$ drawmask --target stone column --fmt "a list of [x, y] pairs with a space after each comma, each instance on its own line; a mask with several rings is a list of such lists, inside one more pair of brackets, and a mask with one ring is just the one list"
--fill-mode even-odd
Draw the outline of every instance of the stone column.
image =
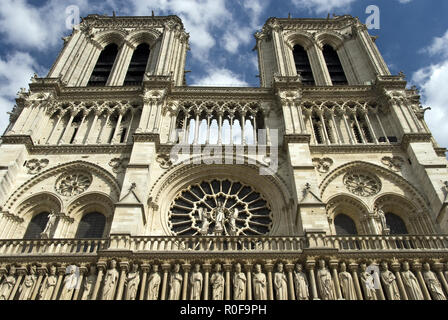
[[58, 278], [57, 283], [54, 290], [52, 298], [52, 300], [57, 300], [59, 293], [61, 284], [66, 271], [66, 267], [64, 266], [62, 266], [57, 268]]
[[141, 285], [140, 289], [139, 300], [146, 300], [145, 289], [146, 289], [147, 275], [149, 271], [150, 266], [146, 263], [143, 263], [141, 266], [142, 272], [142, 276]]
[[206, 263], [202, 265], [202, 267], [204, 271], [204, 279], [203, 294], [204, 300], [208, 300], [209, 294], [209, 275], [211, 268], [211, 264], [207, 263]]
[[189, 272], [191, 268], [191, 265], [187, 263], [186, 263], [182, 265], [182, 268], [184, 271], [183, 287], [182, 292], [182, 300], [187, 300], [187, 296], [188, 284], [189, 280], [188, 278]]
[[414, 262], [413, 265], [412, 265], [415, 272], [424, 296], [425, 300], [432, 300], [429, 292], [426, 285], [421, 272], [422, 268], [422, 264], [419, 262]]
[[315, 266], [315, 260], [307, 260], [306, 263], [306, 269], [308, 270], [310, 283], [311, 287], [312, 299], [315, 300], [320, 300], [318, 295], [316, 283], [314, 270]]
[[339, 300], [343, 300], [340, 284], [339, 279], [338, 271], [338, 267], [339, 263], [338, 260], [330, 260], [329, 264], [332, 271], [333, 276], [333, 280], [337, 298]]
[[102, 143], [102, 137], [104, 133], [105, 127], [106, 129], [108, 124], [111, 114], [112, 116], [113, 111], [109, 109], [106, 109], [106, 117], [104, 125], [101, 128], [97, 138], [97, 143], [100, 144]]
[[169, 264], [162, 264], [163, 276], [162, 285], [161, 296], [161, 300], [166, 300], [167, 284], [168, 277], [168, 273], [171, 267], [171, 265]]
[[102, 280], [104, 272], [106, 268], [106, 262], [99, 262], [97, 265], [98, 272], [96, 281], [93, 293], [92, 294], [91, 300], [97, 300], [97, 298]]
[[287, 272], [288, 284], [289, 296], [289, 300], [295, 300], [295, 296], [294, 283], [293, 276], [294, 264], [291, 264], [289, 263], [285, 265], [285, 268]]
[[433, 264], [433, 268], [436, 273], [438, 276], [439, 280], [441, 283], [446, 293], [448, 293], [448, 285], [447, 281], [444, 276], [443, 271], [443, 264], [439, 262], [437, 262]]
[[60, 123], [64, 116], [65, 116], [66, 112], [65, 110], [61, 110], [60, 115], [59, 113], [58, 119], [56, 123], [52, 129], [50, 134], [46, 142], [46, 144], [50, 144], [50, 142]]
[[274, 265], [271, 263], [266, 263], [265, 265], [265, 269], [267, 273], [267, 296], [268, 300], [274, 300], [273, 286], [273, 282], [272, 273]]
[[78, 300], [79, 295], [82, 289], [83, 284], [83, 280], [88, 271], [85, 265], [81, 265], [79, 268], [80, 276], [78, 280], [77, 288], [76, 289], [72, 298], [72, 300]]
[[252, 300], [252, 278], [251, 276], [252, 266], [253, 268], [252, 264], [248, 263], [247, 262], [244, 266], [246, 272], [247, 284], [247, 295], [246, 293], [247, 300]]
[[129, 267], [129, 262], [125, 261], [121, 262], [120, 263], [120, 270], [121, 270], [119, 283], [116, 295], [116, 300], [121, 300], [123, 295], [125, 280], [126, 282], [127, 272], [127, 271]]
[[358, 264], [353, 262], [351, 263], [350, 263], [348, 267], [352, 274], [352, 276], [354, 283], [355, 288], [358, 300], [363, 300], [362, 292], [361, 289], [358, 276]]
[[14, 300], [16, 294], [18, 289], [21, 284], [23, 278], [26, 274], [26, 268], [22, 267], [17, 269], [18, 278], [17, 279], [14, 287], [8, 299], [9, 300]]
[[83, 137], [80, 138], [81, 134], [81, 131], [85, 122], [85, 120], [88, 115], [88, 111], [82, 110], [83, 114], [82, 119], [77, 131], [73, 140], [73, 144], [77, 144], [83, 141]]
[[402, 281], [401, 275], [399, 271], [400, 271], [400, 263], [396, 261], [391, 264], [391, 268], [394, 272], [397, 281], [398, 287], [400, 292], [401, 300], [408, 300], [408, 297]]
[[223, 266], [225, 273], [225, 300], [231, 300], [231, 284], [230, 273], [232, 269], [232, 265], [228, 263], [227, 263], [223, 265]]
[[121, 123], [122, 120], [125, 113], [126, 113], [127, 109], [123, 108], [118, 111], [119, 113], [118, 119], [115, 127], [111, 142], [111, 144], [117, 143], [117, 134], [119, 130]]
[[103, 109], [95, 109], [94, 112], [94, 118], [92, 122], [92, 124], [88, 133], [87, 136], [86, 142], [87, 144], [94, 143], [94, 141], [92, 141], [93, 137], [93, 135], [95, 132], [95, 130], [98, 118], [101, 114], [103, 111]]
[[78, 110], [70, 110], [70, 118], [64, 129], [59, 142], [57, 140], [57, 144], [64, 144], [66, 140], [66, 138], [67, 132], [70, 128], [74, 118], [78, 112]]
[[40, 286], [42, 282], [43, 278], [45, 275], [47, 271], [45, 267], [40, 267], [42, 268], [38, 268], [38, 273], [39, 275], [36, 283], [34, 287], [32, 295], [30, 300], [35, 300], [37, 295], [39, 291]]

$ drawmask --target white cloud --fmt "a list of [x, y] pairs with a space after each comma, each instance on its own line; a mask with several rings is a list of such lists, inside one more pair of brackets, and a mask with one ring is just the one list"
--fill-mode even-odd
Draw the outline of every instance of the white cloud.
[[210, 68], [205, 76], [198, 78], [193, 77], [193, 86], [220, 86], [241, 87], [248, 86], [247, 82], [239, 78], [240, 77], [228, 69], [222, 68]]
[[399, 2], [403, 4], [409, 3], [413, 0], [398, 0]]
[[431, 45], [421, 51], [425, 52], [433, 56], [438, 56], [441, 61], [419, 70], [414, 73], [412, 78], [412, 82], [421, 87], [422, 99], [422, 103], [426, 106], [431, 107], [431, 111], [427, 112], [425, 118], [431, 130], [437, 141], [441, 146], [448, 147], [448, 118], [448, 95], [446, 95], [446, 89], [448, 81], [448, 30], [444, 36], [434, 38]]
[[311, 11], [315, 11], [317, 13], [327, 13], [335, 9], [348, 9], [352, 3], [357, 0], [292, 0], [293, 4], [300, 9], [301, 8], [307, 9]]
[[22, 52], [15, 52], [4, 59], [0, 58], [0, 132], [1, 134], [8, 124], [9, 118], [5, 113], [11, 110], [15, 103], [16, 92], [21, 88], [28, 88], [29, 81], [34, 72], [42, 72], [42, 69], [30, 54]]

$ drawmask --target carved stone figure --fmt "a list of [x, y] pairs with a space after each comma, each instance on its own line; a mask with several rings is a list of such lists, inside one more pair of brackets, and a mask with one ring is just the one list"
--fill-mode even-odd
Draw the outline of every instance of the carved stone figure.
[[296, 264], [294, 274], [294, 281], [296, 297], [297, 300], [309, 300], [309, 291], [308, 286], [309, 286], [306, 274], [302, 271], [304, 267], [300, 264]]
[[235, 271], [233, 279], [233, 285], [234, 291], [233, 299], [236, 300], [245, 300], [246, 298], [246, 285], [247, 279], [245, 273], [241, 271], [241, 265], [242, 264], [238, 263], [235, 266]]
[[90, 265], [89, 271], [89, 275], [83, 279], [83, 293], [81, 299], [84, 300], [91, 300], [94, 288], [96, 283], [97, 277], [96, 270], [96, 266], [94, 265]]
[[214, 210], [213, 208], [212, 215], [214, 212], [215, 216], [215, 221], [214, 234], [217, 235], [222, 235], [223, 232], [225, 228], [224, 222], [226, 217], [225, 212], [229, 209], [224, 208], [223, 204], [221, 200], [217, 200], [217, 206]]
[[326, 268], [325, 264], [325, 260], [319, 260], [319, 268], [317, 274], [317, 282], [320, 294], [321, 294], [321, 298], [324, 300], [336, 300], [335, 290], [333, 282], [330, 271]]
[[378, 208], [376, 212], [378, 216], [380, 219], [381, 226], [383, 231], [388, 230], [389, 228], [386, 222], [386, 218], [383, 210], [382, 210]]
[[149, 278], [148, 283], [147, 301], [148, 300], [158, 300], [161, 278], [160, 274], [158, 272], [158, 265], [153, 265], [153, 268], [152, 266], [153, 271]]
[[339, 276], [339, 280], [343, 297], [347, 300], [357, 300], [357, 298], [353, 280], [352, 276], [346, 269], [346, 265], [345, 263], [341, 263]]
[[20, 294], [19, 296], [19, 300], [27, 300], [31, 299], [31, 296], [35, 285], [37, 280], [36, 273], [36, 266], [32, 265], [29, 269], [29, 274], [25, 276], [24, 280], [19, 290]]
[[179, 273], [180, 269], [180, 265], [179, 264], [175, 264], [173, 272], [171, 274], [169, 283], [170, 289], [169, 297], [168, 300], [179, 300], [181, 292], [182, 285], [183, 279], [182, 275]]
[[236, 219], [238, 218], [239, 212], [237, 208], [233, 208], [230, 215], [229, 222], [230, 229], [229, 234], [232, 236], [236, 236], [237, 234]]
[[209, 230], [210, 223], [209, 219], [210, 219], [209, 215], [206, 209], [202, 207], [201, 206], [198, 210], [199, 214], [199, 218], [202, 222], [202, 227], [201, 225], [200, 233], [203, 235], [207, 235]]
[[277, 266], [277, 271], [274, 276], [274, 286], [276, 290], [276, 296], [277, 300], [287, 300], [288, 298], [288, 294], [287, 279], [285, 274], [284, 273], [283, 269], [283, 265], [284, 264], [280, 263]]
[[401, 299], [397, 284], [395, 275], [389, 270], [388, 271], [388, 266], [387, 262], [382, 262], [381, 265], [382, 269], [381, 274], [381, 282], [382, 280], [384, 290], [388, 299], [391, 300], [399, 300]]
[[377, 296], [375, 286], [375, 281], [373, 275], [368, 272], [367, 271], [367, 267], [365, 263], [360, 264], [361, 273], [360, 271], [360, 277], [361, 287], [363, 288], [364, 296], [365, 300], [377, 300]]
[[138, 288], [140, 281], [140, 274], [138, 268], [138, 264], [134, 263], [130, 272], [128, 273], [125, 284], [126, 288], [125, 300], [135, 300], [137, 294]]
[[408, 296], [409, 300], [424, 300], [424, 297], [417, 279], [415, 275], [410, 270], [409, 263], [407, 262], [403, 262], [403, 272], [401, 272], [402, 281]]
[[116, 289], [119, 276], [119, 274], [116, 268], [117, 263], [115, 260], [111, 260], [109, 269], [107, 270], [105, 275], [104, 278], [102, 296], [102, 300], [113, 300], [115, 295], [115, 291]]
[[53, 231], [53, 226], [55, 225], [57, 217], [57, 214], [53, 211], [51, 211], [49, 216], [48, 217], [48, 221], [42, 233], [40, 235], [42, 240], [43, 239], [49, 239], [51, 234], [52, 229]]
[[12, 291], [17, 280], [16, 279], [16, 267], [13, 265], [11, 265], [9, 270], [9, 274], [4, 276], [3, 280], [0, 286], [0, 300], [8, 300], [9, 296]]
[[201, 296], [203, 284], [203, 276], [200, 270], [201, 266], [199, 264], [195, 264], [194, 269], [190, 277], [190, 283], [191, 287], [190, 296], [190, 300], [201, 300]]
[[48, 274], [43, 282], [39, 292], [39, 300], [51, 300], [57, 283], [57, 279], [56, 272], [57, 271], [56, 266], [54, 266], [54, 265], [50, 267], [50, 271], [49, 276]]
[[267, 300], [266, 279], [266, 275], [262, 272], [260, 263], [255, 266], [255, 272], [253, 275], [253, 284], [254, 296], [254, 300]]
[[77, 266], [73, 265], [72, 265], [67, 268], [68, 274], [65, 275], [63, 287], [59, 300], [71, 300], [75, 289], [76, 289], [78, 280], [79, 273], [77, 272], [78, 268]]
[[221, 271], [221, 265], [216, 263], [215, 267], [215, 271], [211, 277], [210, 279], [210, 283], [212, 287], [212, 300], [223, 300], [224, 296], [224, 289], [225, 281], [223, 275]]
[[444, 293], [441, 285], [435, 273], [431, 271], [429, 263], [425, 263], [423, 266], [423, 277], [430, 293], [433, 300], [446, 300], [446, 297]]

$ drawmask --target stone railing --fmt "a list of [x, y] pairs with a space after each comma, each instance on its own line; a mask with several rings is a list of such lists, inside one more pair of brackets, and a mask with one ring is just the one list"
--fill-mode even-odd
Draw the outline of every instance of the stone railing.
[[201, 236], [189, 237], [174, 237], [162, 236], [132, 237], [128, 235], [113, 235], [108, 239], [70, 239], [0, 240], [0, 256], [11, 256], [94, 255], [101, 251], [147, 253], [214, 253], [223, 254], [228, 253], [232, 254], [239, 253], [246, 254], [255, 253], [274, 254], [278, 253], [295, 254], [308, 250], [327, 250], [350, 253], [379, 251], [377, 252], [428, 252], [435, 251], [448, 253], [448, 236], [442, 235], [391, 235], [387, 236], [381, 235], [357, 236], [329, 236], [322, 233], [308, 233], [303, 237], [252, 236], [230, 237]]

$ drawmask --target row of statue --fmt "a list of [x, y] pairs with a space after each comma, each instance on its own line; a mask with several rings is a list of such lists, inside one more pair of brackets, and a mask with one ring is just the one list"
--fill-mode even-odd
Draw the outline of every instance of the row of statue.
[[243, 272], [241, 263], [235, 263], [231, 271], [223, 272], [223, 266], [218, 262], [206, 274], [200, 264], [193, 265], [192, 270], [181, 272], [181, 264], [174, 264], [169, 272], [160, 273], [159, 265], [153, 264], [150, 273], [143, 276], [137, 263], [132, 264], [122, 280], [122, 295], [118, 296], [120, 277], [116, 260], [111, 260], [102, 277], [98, 278], [97, 267], [92, 263], [80, 282], [80, 270], [76, 265], [68, 266], [64, 277], [58, 277], [56, 266], [52, 265], [38, 283], [37, 266], [31, 265], [21, 284], [16, 282], [23, 279], [18, 277], [16, 267], [11, 265], [8, 272], [2, 276], [0, 287], [0, 300], [29, 300], [33, 299], [44, 300], [90, 300], [94, 299], [109, 300], [119, 299], [130, 300], [156, 300], [160, 299], [177, 300], [185, 299], [194, 300], [201, 300], [204, 296], [213, 300], [224, 300], [232, 292], [232, 300], [266, 300], [270, 299], [283, 300], [291, 299], [304, 300], [316, 299], [329, 300], [345, 299], [354, 300], [361, 298], [365, 300], [403, 300], [405, 295], [408, 300], [422, 300], [430, 298], [434, 300], [447, 300], [441, 281], [447, 290], [448, 272], [436, 274], [432, 271], [429, 263], [424, 263], [422, 272], [411, 272], [409, 263], [405, 260], [401, 265], [401, 271], [390, 272], [388, 262], [381, 262], [381, 270], [375, 265], [368, 266], [364, 263], [359, 264], [359, 271], [347, 272], [347, 265], [343, 262], [339, 264], [339, 270], [333, 267], [331, 272], [326, 265], [326, 260], [318, 260], [317, 271], [308, 269], [308, 275], [299, 262], [286, 271], [283, 263], [278, 263], [275, 269], [265, 274], [261, 264], [256, 264], [250, 272]]

